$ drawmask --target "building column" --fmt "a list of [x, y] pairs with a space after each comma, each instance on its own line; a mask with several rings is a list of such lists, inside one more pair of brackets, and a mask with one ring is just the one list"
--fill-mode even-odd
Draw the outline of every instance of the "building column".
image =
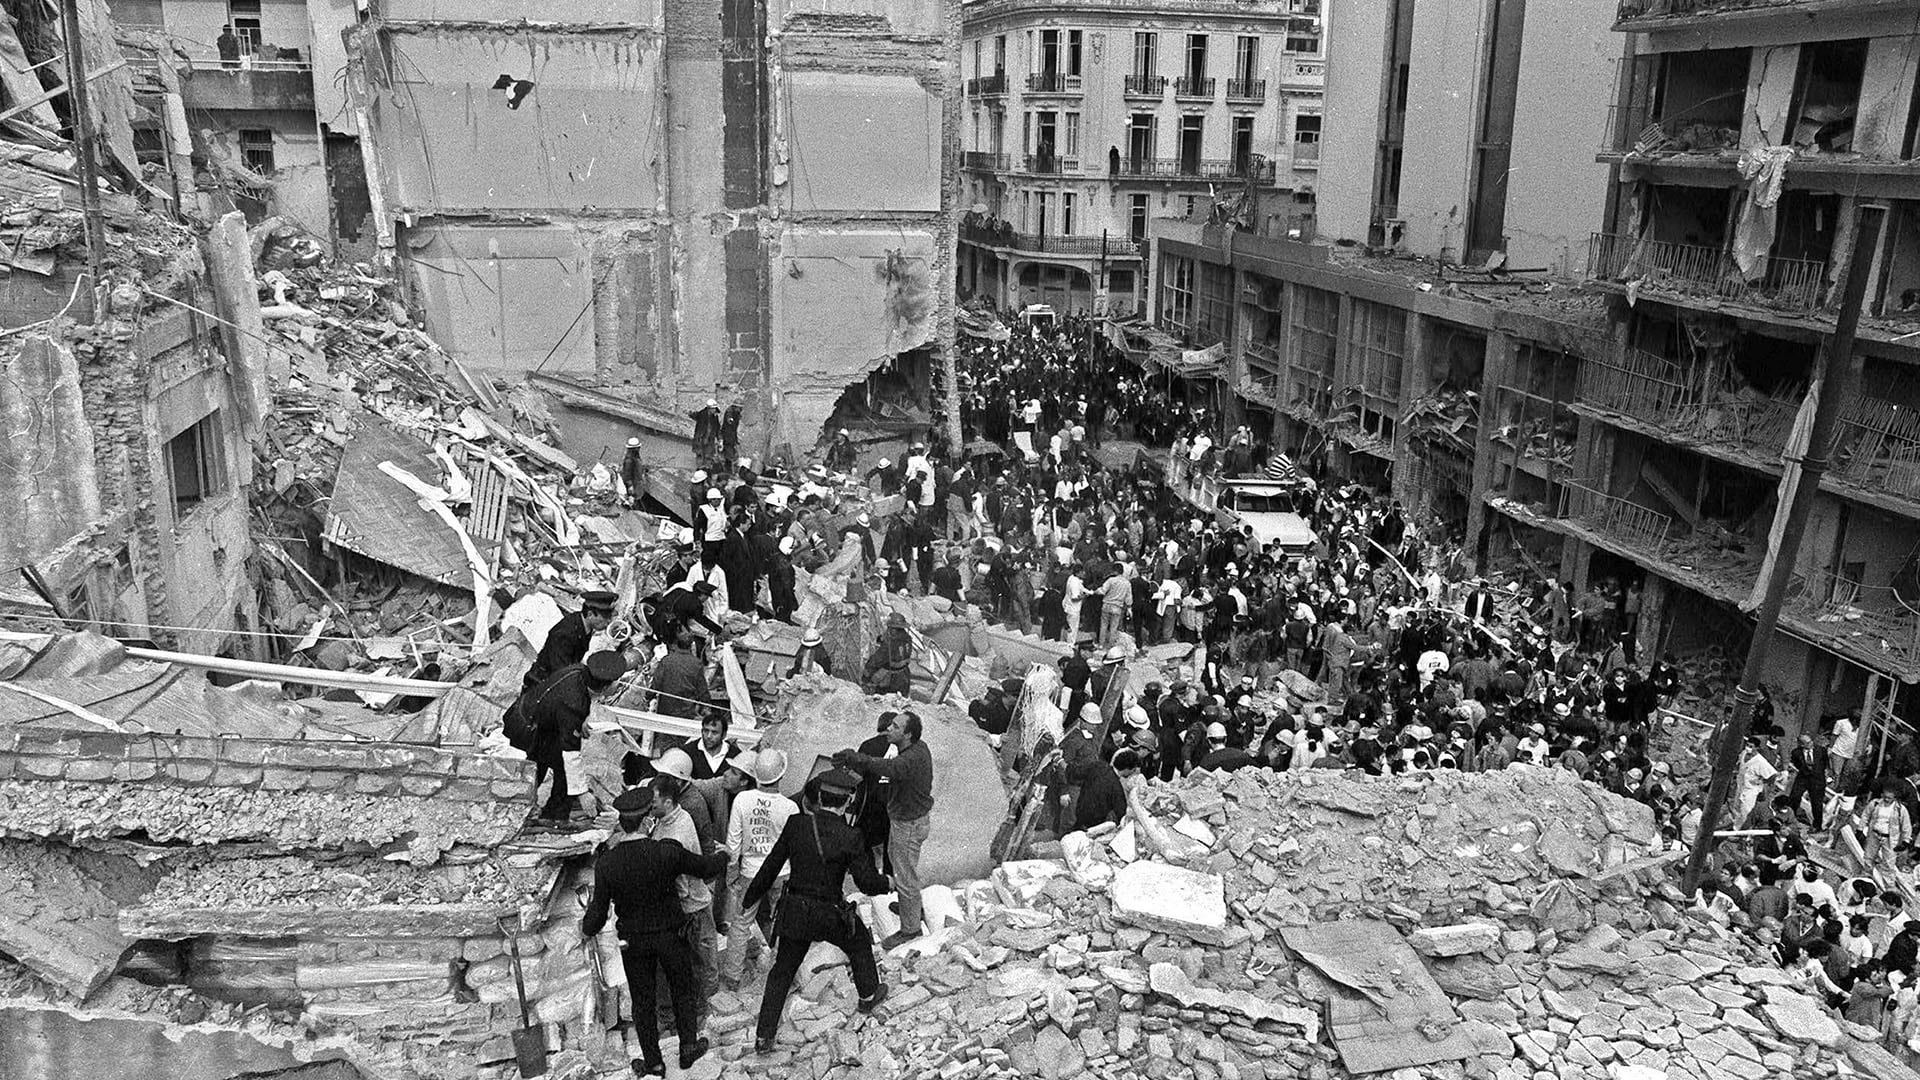
[[1636, 642], [1636, 654], [1642, 667], [1649, 667], [1658, 656], [1658, 646], [1665, 636], [1664, 632], [1673, 586], [1667, 579], [1649, 572], [1643, 579], [1642, 610]]
[[1488, 334], [1484, 357], [1482, 382], [1479, 388], [1480, 414], [1478, 419], [1468, 502], [1465, 541], [1477, 571], [1484, 572], [1488, 543], [1486, 496], [1492, 486], [1495, 445], [1492, 440], [1494, 428], [1492, 407], [1498, 387], [1510, 383], [1517, 349], [1514, 339], [1508, 334], [1496, 331]]
[[[1406, 314], [1405, 333], [1401, 361], [1398, 415], [1404, 417], [1414, 401], [1429, 392], [1429, 373], [1427, 359], [1427, 329], [1425, 316], [1410, 310]], [[1392, 495], [1410, 510], [1420, 509], [1424, 493], [1416, 484], [1415, 470], [1408, 467], [1412, 454], [1411, 443], [1404, 423], [1396, 422], [1393, 449], [1395, 461], [1392, 479]]]

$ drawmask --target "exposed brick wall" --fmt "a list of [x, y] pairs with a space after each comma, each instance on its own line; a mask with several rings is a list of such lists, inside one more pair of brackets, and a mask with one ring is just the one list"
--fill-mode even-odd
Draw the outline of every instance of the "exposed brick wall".
[[412, 862], [429, 863], [454, 844], [496, 845], [517, 832], [527, 813], [533, 768], [529, 762], [426, 747], [24, 730], [0, 731], [0, 835], [102, 837], [144, 832], [154, 840], [207, 844], [241, 840], [265, 840], [300, 849], [409, 842]]

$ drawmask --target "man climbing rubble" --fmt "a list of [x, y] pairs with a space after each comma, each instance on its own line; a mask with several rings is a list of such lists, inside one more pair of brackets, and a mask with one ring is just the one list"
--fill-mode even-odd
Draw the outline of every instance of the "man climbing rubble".
[[583, 593], [581, 610], [566, 614], [548, 631], [545, 641], [523, 679], [523, 690], [537, 685], [562, 668], [580, 662], [585, 655], [594, 635], [610, 625], [618, 598], [615, 593], [603, 589]]
[[895, 715], [886, 733], [896, 755], [887, 759], [847, 749], [835, 753], [833, 762], [870, 778], [886, 779], [884, 787], [889, 828], [886, 853], [898, 898], [901, 929], [882, 942], [888, 950], [919, 937], [922, 924], [920, 861], [921, 850], [928, 836], [933, 800], [934, 767], [931, 752], [923, 740], [921, 718], [910, 712]]

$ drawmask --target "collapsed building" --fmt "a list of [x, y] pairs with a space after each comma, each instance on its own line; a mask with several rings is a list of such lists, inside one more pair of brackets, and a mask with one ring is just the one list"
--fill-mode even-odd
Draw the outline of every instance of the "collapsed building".
[[476, 371], [534, 384], [558, 399], [566, 450], [588, 461], [639, 432], [654, 451], [685, 462], [690, 413], [710, 397], [740, 408], [741, 448], [757, 456], [783, 446], [809, 450], [832, 415], [926, 428], [928, 394], [937, 381], [952, 400], [953, 260], [958, 168], [958, 3], [892, 3], [853, 13], [831, 4], [573, 4], [559, 21], [543, 5], [386, 2], [348, 32], [348, 89], [360, 128], [378, 242], [434, 336]]

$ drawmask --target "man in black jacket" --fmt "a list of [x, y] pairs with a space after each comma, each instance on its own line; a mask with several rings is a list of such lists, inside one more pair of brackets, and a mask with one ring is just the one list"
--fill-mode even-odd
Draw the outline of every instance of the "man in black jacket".
[[772, 1053], [782, 1013], [797, 971], [813, 943], [822, 940], [841, 950], [848, 957], [862, 1015], [871, 1012], [887, 997], [880, 980], [870, 932], [844, 896], [844, 880], [850, 872], [859, 890], [872, 896], [887, 893], [889, 884], [868, 859], [861, 836], [847, 821], [852, 793], [860, 781], [848, 770], [835, 767], [809, 783], [804, 812], [792, 816], [741, 899], [743, 912], [757, 907], [784, 870], [791, 869], [775, 922], [776, 956], [766, 982], [756, 1028], [756, 1053]]
[[545, 641], [523, 680], [523, 691], [534, 687], [562, 668], [580, 662], [585, 656], [593, 635], [610, 624], [617, 596], [611, 591], [590, 591], [582, 595], [582, 610], [564, 615], [549, 631]]
[[687, 919], [676, 893], [676, 878], [683, 874], [711, 878], [724, 869], [729, 856], [723, 850], [710, 856], [688, 851], [675, 841], [650, 839], [641, 833], [650, 814], [672, 810], [673, 802], [648, 786], [630, 789], [614, 800], [619, 816], [620, 841], [596, 858], [593, 890], [581, 926], [583, 936], [590, 939], [598, 935], [606, 923], [610, 905], [618, 912], [616, 923], [643, 1059], [634, 1065], [637, 1076], [665, 1076], [659, 1043], [656, 974], [664, 971], [679, 1040], [681, 1070], [689, 1069], [709, 1049], [709, 1041], [697, 1034], [694, 952], [683, 932]]
[[587, 792], [579, 755], [584, 728], [594, 697], [609, 690], [627, 673], [628, 663], [619, 653], [603, 650], [590, 655], [585, 662], [566, 666], [516, 701], [533, 733], [533, 746], [529, 756], [536, 764], [536, 789], [548, 771], [554, 774], [553, 786], [539, 816], [542, 821], [564, 823], [571, 818], [578, 796]]

